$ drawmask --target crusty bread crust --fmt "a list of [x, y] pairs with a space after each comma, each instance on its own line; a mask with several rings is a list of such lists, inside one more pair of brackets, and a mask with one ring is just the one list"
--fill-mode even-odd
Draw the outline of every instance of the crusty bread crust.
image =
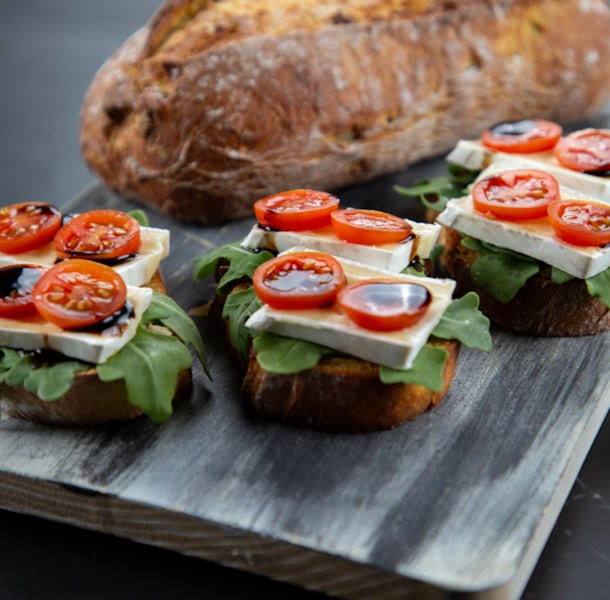
[[[0, 382], [0, 400], [3, 416], [13, 416], [40, 423], [60, 425], [95, 425], [115, 421], [134, 419], [142, 414], [141, 409], [128, 402], [126, 389], [123, 379], [104, 383], [98, 378], [97, 369], [93, 368], [75, 373], [72, 385], [64, 395], [54, 401], [43, 401], [34, 393], [26, 390], [20, 386], [10, 386]], [[177, 381], [175, 401], [187, 394], [191, 386], [191, 372], [189, 368], [180, 373]], [[161, 275], [158, 271], [147, 286], [166, 294], [166, 288]]]
[[456, 295], [460, 296], [470, 291], [474, 291], [479, 295], [481, 311], [496, 325], [521, 333], [536, 336], [581, 336], [598, 334], [610, 328], [610, 309], [600, 300], [589, 295], [583, 280], [574, 279], [560, 285], [553, 284], [550, 279], [550, 267], [543, 268], [540, 273], [530, 278], [509, 303], [502, 303], [495, 299], [484, 289], [474, 283], [470, 276], [470, 267], [479, 254], [461, 245], [462, 236], [454, 230], [443, 227], [442, 239], [444, 250], [439, 260], [441, 266], [449, 276], [456, 280]]
[[601, 109], [610, 97], [610, 9], [604, 0], [465, 0], [458, 2], [379, 0], [359, 0], [348, 3], [322, 0], [234, 1], [171, 0], [164, 3], [151, 21], [122, 45], [95, 76], [83, 102], [80, 137], [83, 159], [108, 187], [180, 219], [212, 223], [250, 215], [253, 200], [292, 186], [334, 189], [400, 169], [419, 160], [446, 152], [461, 138], [477, 136], [483, 128], [499, 121], [542, 116], [563, 122], [584, 118]]
[[414, 419], [438, 405], [447, 393], [453, 379], [461, 344], [455, 340], [431, 339], [429, 343], [447, 350], [448, 356], [445, 364], [443, 389], [436, 393], [420, 385], [403, 383], [383, 384], [379, 378], [379, 367], [372, 363], [351, 357], [333, 355], [323, 358], [317, 366], [300, 373], [284, 375], [270, 373], [262, 368], [256, 358], [256, 351], [252, 349], [247, 371], [242, 387], [242, 392], [247, 405], [253, 413], [259, 416], [298, 426], [335, 432], [356, 433], [392, 429]]

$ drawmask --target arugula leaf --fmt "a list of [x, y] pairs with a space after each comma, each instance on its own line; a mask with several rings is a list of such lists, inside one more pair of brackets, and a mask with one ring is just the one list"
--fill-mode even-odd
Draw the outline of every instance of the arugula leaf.
[[194, 259], [193, 277], [201, 279], [214, 275], [219, 262], [226, 259], [229, 263], [227, 271], [222, 275], [217, 287], [217, 292], [221, 295], [226, 295], [230, 290], [232, 284], [246, 276], [251, 278], [257, 266], [271, 259], [274, 255], [266, 250], [257, 252], [241, 247], [239, 241], [231, 244], [224, 245]]
[[225, 303], [223, 307], [223, 318], [229, 320], [229, 336], [231, 345], [243, 359], [246, 359], [252, 333], [244, 326], [249, 317], [262, 307], [262, 303], [255, 294], [253, 286], [248, 288], [234, 292], [228, 295]]
[[200, 361], [208, 377], [210, 376], [205, 355], [204, 344], [199, 331], [193, 321], [173, 299], [166, 295], [153, 290], [152, 300], [149, 306], [143, 314], [141, 323], [158, 322], [162, 324], [174, 333], [184, 344], [192, 346], [195, 350]]
[[128, 402], [141, 408], [153, 421], [160, 422], [171, 416], [178, 375], [181, 371], [190, 367], [192, 363], [192, 357], [187, 347], [176, 337], [156, 332], [139, 325], [136, 335], [130, 342], [105, 362], [97, 366], [99, 378], [105, 382], [124, 379], [127, 391]]
[[422, 348], [413, 362], [412, 367], [406, 370], [391, 369], [385, 366], [380, 366], [379, 371], [381, 381], [386, 384], [397, 383], [411, 383], [421, 385], [433, 391], [437, 392], [442, 390], [444, 383], [444, 368], [445, 362], [448, 356], [448, 352], [442, 348], [427, 345]]
[[523, 286], [528, 279], [540, 271], [540, 265], [537, 261], [526, 256], [485, 243], [473, 238], [467, 237], [460, 242], [466, 247], [480, 254], [472, 264], [470, 274], [473, 281], [485, 289], [497, 300], [504, 303], [509, 302]]
[[442, 316], [440, 321], [432, 332], [435, 337], [458, 340], [469, 347], [485, 351], [491, 350], [492, 339], [489, 329], [490, 321], [479, 309], [479, 296], [472, 291], [460, 298], [453, 300]]
[[148, 226], [149, 222], [147, 214], [143, 210], [139, 209], [135, 209], [127, 212], [127, 214], [131, 216], [138, 221], [141, 226]]
[[24, 353], [8, 348], [0, 348], [1, 355], [0, 360], [0, 381], [12, 386], [23, 386], [26, 390], [37, 394], [40, 399], [44, 401], [56, 400], [68, 391], [72, 384], [75, 372], [90, 369], [91, 365], [77, 361], [61, 361], [51, 364], [33, 364], [30, 354]]
[[559, 285], [563, 284], [575, 278], [571, 275], [562, 270], [555, 267], [551, 267], [551, 280], [553, 284]]
[[282, 374], [294, 373], [306, 370], [315, 366], [323, 356], [337, 352], [329, 348], [315, 343], [297, 339], [284, 337], [268, 333], [262, 333], [253, 338], [253, 344], [257, 351], [257, 360], [264, 369], [271, 372]]
[[588, 291], [590, 295], [598, 298], [610, 309], [610, 268], [609, 268], [596, 275], [585, 280]]
[[[194, 323], [174, 300], [158, 292], [154, 292], [151, 304], [144, 313], [134, 338], [104, 363], [97, 366], [99, 378], [104, 382], [124, 378], [129, 402], [141, 408], [152, 420], [161, 421], [170, 416], [179, 373], [192, 365], [192, 357], [187, 345], [193, 346], [209, 377], [205, 359], [203, 341]], [[37, 356], [34, 360], [30, 354], [7, 348], [0, 348], [0, 381], [12, 386], [23, 386], [26, 390], [36, 393], [41, 400], [48, 401], [56, 400], [68, 391], [73, 382], [74, 373], [91, 368], [90, 364], [78, 361], [60, 360], [51, 364], [42, 362]], [[145, 325], [153, 322], [162, 324], [175, 334], [171, 335], [148, 329]]]
[[[485, 289], [500, 302], [509, 302], [529, 278], [539, 272], [543, 263], [535, 259], [507, 249], [497, 247], [474, 238], [466, 237], [460, 242], [466, 247], [480, 254], [473, 263], [471, 269], [471, 277], [475, 283]], [[596, 275], [584, 280], [589, 294], [600, 299], [604, 304], [610, 308], [610, 268]], [[557, 267], [551, 267], [551, 280], [553, 284], [561, 285], [575, 278]]]
[[479, 171], [471, 171], [457, 165], [451, 164], [447, 166], [450, 174], [422, 180], [409, 187], [399, 186], [395, 186], [395, 191], [406, 197], [414, 197], [419, 198], [423, 205], [427, 208], [440, 212], [445, 208], [446, 203], [449, 199], [456, 198], [463, 196], [468, 185], [473, 182]]

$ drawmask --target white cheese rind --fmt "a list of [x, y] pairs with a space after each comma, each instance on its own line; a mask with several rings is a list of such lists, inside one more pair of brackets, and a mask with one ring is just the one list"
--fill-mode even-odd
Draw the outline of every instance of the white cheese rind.
[[[584, 279], [594, 276], [610, 267], [610, 248], [586, 247], [569, 244], [557, 238], [547, 218], [527, 221], [511, 221], [488, 218], [475, 210], [471, 196], [466, 196], [461, 198], [450, 200], [441, 214], [437, 218], [438, 222], [461, 233], [491, 244], [529, 256], [562, 270], [577, 278]], [[577, 198], [588, 199], [587, 195], [560, 184], [560, 194], [562, 198]], [[493, 163], [481, 172], [478, 180], [507, 168], [504, 163]]]
[[414, 255], [424, 260], [429, 257], [437, 241], [441, 226], [434, 224], [420, 223], [405, 219], [413, 228], [413, 233], [417, 236], [415, 240], [408, 240], [404, 242], [372, 246], [345, 242], [336, 237], [330, 226], [318, 230], [297, 232], [285, 231], [269, 231], [255, 224], [241, 244], [242, 247], [251, 249], [264, 248], [272, 251], [283, 252], [297, 246], [303, 246], [313, 250], [324, 252], [351, 260], [364, 263], [393, 272], [400, 272], [409, 265]]
[[[425, 344], [452, 300], [452, 294], [456, 283], [452, 280], [420, 277], [394, 273], [345, 259], [339, 258], [349, 283], [356, 281], [378, 277], [389, 277], [401, 281], [407, 281], [426, 286], [433, 296], [431, 304], [424, 318], [412, 327], [392, 332], [374, 332], [358, 326], [336, 305], [330, 308], [311, 310], [279, 310], [264, 306], [251, 316], [245, 325], [251, 329], [314, 342], [374, 363], [398, 369], [407, 369], [411, 367], [414, 359]], [[303, 250], [303, 248], [296, 248], [292, 250]]]
[[447, 156], [447, 161], [470, 170], [476, 171], [485, 169], [494, 162], [503, 164], [505, 168], [533, 168], [543, 170], [553, 175], [562, 184], [594, 199], [610, 203], [610, 177], [601, 175], [594, 175], [571, 170], [561, 166], [551, 151], [528, 154], [511, 154], [492, 150], [483, 146], [481, 142], [472, 140], [461, 140]]
[[134, 337], [143, 313], [150, 304], [153, 292], [151, 288], [139, 287], [129, 287], [127, 297], [134, 307], [134, 315], [130, 318], [120, 334], [108, 335], [75, 331], [66, 331], [46, 321], [40, 316], [19, 320], [0, 318], [0, 345], [16, 349], [26, 350], [35, 350], [44, 349], [57, 351], [67, 357], [95, 364], [101, 364], [118, 351]]
[[[148, 283], [159, 267], [161, 261], [168, 256], [170, 247], [170, 230], [147, 227], [141, 227], [141, 234], [142, 244], [137, 256], [129, 260], [111, 267], [121, 275], [127, 285], [138, 286]], [[10, 254], [0, 253], [0, 266], [21, 263], [28, 263], [50, 267], [57, 261], [57, 256], [53, 248], [53, 244], [49, 243], [42, 248], [34, 251], [16, 254]]]

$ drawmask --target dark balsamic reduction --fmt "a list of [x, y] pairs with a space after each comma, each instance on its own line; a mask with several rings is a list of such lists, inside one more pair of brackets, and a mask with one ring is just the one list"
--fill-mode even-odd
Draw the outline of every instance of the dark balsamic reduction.
[[77, 331], [88, 333], [97, 333], [101, 335], [119, 335], [127, 326], [128, 320], [134, 316], [134, 308], [132, 303], [128, 299], [123, 306], [117, 311], [108, 317], [92, 326], [86, 328], [78, 329]]
[[17, 264], [0, 268], [0, 297], [5, 298], [16, 294], [19, 296], [25, 296], [30, 294], [33, 287], [36, 282], [43, 273], [43, 268], [33, 265]]
[[138, 253], [129, 254], [114, 258], [108, 259], [102, 259], [96, 258], [96, 252], [78, 252], [70, 255], [68, 259], [56, 258], [55, 264], [61, 263], [65, 260], [74, 259], [84, 259], [91, 260], [110, 267], [119, 265], [129, 261], [138, 256]]
[[494, 135], [511, 136], [517, 136], [526, 134], [534, 128], [537, 124], [532, 120], [527, 119], [523, 120], [510, 122], [502, 122], [494, 125], [489, 129]]

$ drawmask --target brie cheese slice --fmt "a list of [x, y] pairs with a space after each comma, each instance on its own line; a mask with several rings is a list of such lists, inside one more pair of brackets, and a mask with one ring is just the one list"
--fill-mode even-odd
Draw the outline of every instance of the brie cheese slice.
[[[270, 332], [280, 335], [314, 342], [374, 363], [398, 369], [407, 369], [411, 367], [414, 359], [425, 344], [452, 300], [452, 295], [455, 285], [454, 280], [420, 277], [395, 273], [346, 259], [337, 257], [343, 267], [348, 283], [368, 279], [381, 277], [410, 282], [425, 286], [434, 297], [425, 316], [415, 326], [392, 332], [380, 332], [364, 329], [350, 320], [340, 307], [336, 304], [329, 308], [306, 310], [278, 310], [265, 305], [248, 319], [246, 326], [254, 330]], [[294, 248], [290, 251], [301, 251], [306, 248]]]
[[0, 318], [0, 346], [24, 350], [54, 350], [68, 357], [96, 364], [102, 363], [128, 343], [135, 335], [143, 313], [151, 302], [153, 292], [150, 288], [130, 286], [126, 297], [133, 307], [133, 313], [126, 322], [104, 333], [96, 333], [64, 330], [48, 322], [39, 315], [17, 320], [4, 318]]
[[[115, 271], [121, 275], [127, 285], [140, 286], [150, 281], [152, 277], [159, 267], [161, 261], [169, 255], [170, 243], [170, 232], [165, 229], [141, 227], [141, 238], [142, 242], [140, 250], [137, 255], [130, 259], [112, 266]], [[58, 259], [51, 242], [42, 248], [32, 251], [16, 254], [0, 253], [0, 266], [21, 263], [29, 263], [49, 267], [55, 264]]]
[[549, 151], [527, 154], [514, 154], [495, 151], [486, 147], [480, 141], [461, 140], [447, 156], [447, 162], [475, 171], [483, 170], [493, 163], [503, 164], [506, 169], [530, 168], [543, 170], [555, 176], [559, 183], [599, 201], [610, 202], [610, 177], [603, 175], [595, 175], [576, 171], [563, 167], [554, 156], [553, 152]]
[[440, 226], [436, 224], [420, 223], [405, 219], [413, 228], [414, 238], [410, 237], [404, 242], [371, 246], [346, 242], [336, 237], [331, 226], [316, 230], [299, 232], [267, 230], [255, 224], [240, 245], [245, 248], [256, 249], [264, 248], [276, 252], [283, 252], [297, 246], [302, 246], [338, 257], [342, 257], [367, 264], [394, 272], [399, 272], [406, 268], [416, 256], [422, 259], [429, 258], [438, 238]]
[[[466, 196], [461, 198], [450, 200], [437, 219], [440, 224], [482, 241], [532, 257], [564, 271], [577, 278], [585, 279], [596, 275], [610, 267], [610, 248], [602, 247], [576, 246], [562, 241], [555, 235], [548, 218], [523, 221], [512, 221], [488, 218], [475, 210], [471, 196]], [[591, 197], [578, 190], [569, 189], [564, 185], [560, 185], [560, 194], [562, 198], [579, 198], [586, 199]], [[508, 168], [502, 161], [490, 165], [480, 174], [479, 179]]]

